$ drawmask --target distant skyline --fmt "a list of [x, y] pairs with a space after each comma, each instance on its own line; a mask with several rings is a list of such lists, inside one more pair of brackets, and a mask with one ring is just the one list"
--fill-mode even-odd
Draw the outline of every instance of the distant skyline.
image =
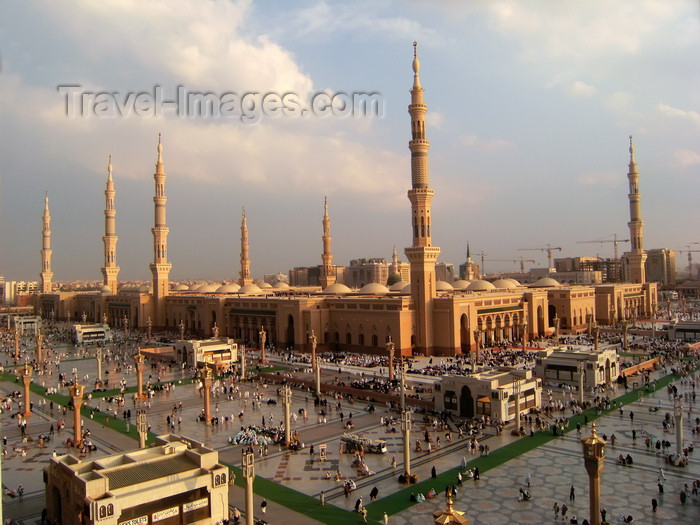
[[[700, 79], [698, 2], [689, 0], [408, 2], [154, 1], [145, 3], [110, 0], [99, 2], [3, 2], [0, 15], [7, 22], [0, 31], [0, 272], [7, 280], [39, 280], [42, 218], [45, 191], [50, 198], [54, 281], [101, 280], [108, 155], [113, 155], [119, 280], [151, 280], [154, 174], [158, 133], [162, 132], [171, 280], [236, 280], [239, 274], [241, 208], [247, 209], [252, 277], [321, 263], [323, 200], [328, 195], [334, 264], [346, 265], [357, 257], [390, 257], [394, 244], [404, 262], [403, 248], [411, 244], [410, 213], [409, 95], [413, 41], [417, 39], [426, 104], [433, 211], [433, 243], [441, 248], [440, 262], [462, 264], [469, 241], [473, 260], [480, 262], [479, 251], [487, 252], [486, 271], [518, 271], [519, 264], [488, 259], [535, 259], [525, 267], [546, 267], [547, 253], [517, 249], [560, 245], [554, 257], [613, 256], [613, 244], [576, 244], [595, 239], [629, 238], [627, 184], [629, 135], [633, 135], [641, 191], [645, 249], [666, 248], [681, 250], [700, 239]], [[257, 123], [234, 117], [180, 116], [169, 110], [117, 117], [66, 115], [66, 98], [58, 88], [69, 84], [83, 91], [116, 93], [115, 100], [123, 103], [130, 93], [161, 91], [166, 101], [174, 97], [179, 85], [191, 92], [229, 93], [294, 94], [305, 106], [311, 93], [376, 93], [382, 101], [380, 117], [262, 115]], [[678, 271], [687, 269], [687, 253], [676, 253]], [[620, 242], [620, 254], [630, 246]]]

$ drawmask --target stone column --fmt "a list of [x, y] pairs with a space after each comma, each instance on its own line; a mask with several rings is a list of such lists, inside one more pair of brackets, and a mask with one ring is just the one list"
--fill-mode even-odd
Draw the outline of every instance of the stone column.
[[262, 324], [259, 332], [260, 344], [260, 363], [261, 365], [266, 363], [265, 349], [266, 341], [266, 332]]
[[601, 476], [604, 465], [605, 442], [596, 436], [595, 422], [592, 423], [592, 435], [589, 439], [582, 440], [585, 467], [589, 477], [589, 512], [591, 525], [601, 525], [601, 519], [600, 510], [601, 506], [600, 497], [600, 492]]
[[27, 363], [22, 367], [22, 378], [24, 386], [24, 411], [22, 415], [26, 418], [32, 416], [31, 408], [30, 391], [30, 387], [32, 379], [32, 374], [33, 370], [32, 366]]
[[390, 335], [389, 340], [386, 344], [386, 346], [388, 353], [389, 358], [388, 365], [389, 369], [388, 371], [389, 377], [389, 381], [394, 382], [394, 360], [395, 346]]
[[520, 436], [520, 401], [520, 395], [521, 391], [520, 378], [515, 379], [513, 384], [514, 390], [515, 414], [515, 427], [511, 434], [514, 435]]
[[314, 332], [312, 329], [310, 339], [312, 353], [311, 358], [311, 363], [312, 369], [315, 373], [316, 367], [316, 354], [317, 340]]
[[404, 472], [407, 476], [411, 476], [411, 444], [410, 436], [412, 423], [410, 410], [403, 409], [401, 415], [401, 425], [403, 436], [403, 446], [404, 468]]
[[19, 329], [15, 326], [14, 333], [14, 342], [15, 348], [14, 359], [17, 360], [19, 359]]
[[102, 352], [102, 348], [98, 346], [97, 350], [96, 351], [96, 356], [98, 368], [97, 377], [98, 381], [102, 381], [102, 359], [103, 357]]
[[592, 333], [593, 321], [593, 315], [589, 313], [587, 315], [586, 313], [587, 327], [587, 333], [588, 337], [591, 337]]
[[42, 349], [43, 343], [43, 336], [38, 330], [37, 332], [37, 351], [36, 349], [37, 362], [39, 365], [43, 365], [43, 361], [44, 362]]
[[246, 353], [245, 344], [244, 344], [239, 347], [240, 358], [241, 380], [245, 380], [246, 374]]
[[74, 414], [74, 446], [78, 446], [82, 441], [81, 416], [81, 408], [83, 401], [84, 386], [79, 384], [78, 381], [77, 371], [74, 371], [74, 380], [73, 384], [69, 389], [73, 404]]
[[527, 319], [528, 318], [524, 317], [522, 323], [522, 351], [526, 353], [526, 348], [528, 335], [527, 330]]
[[285, 437], [285, 446], [289, 447], [291, 440], [291, 418], [290, 418], [292, 394], [289, 385], [284, 385], [282, 395], [283, 393], [284, 415]]
[[184, 340], [184, 336], [185, 328], [184, 321], [181, 321], [179, 325], [180, 337], [180, 341], [182, 341]]
[[559, 336], [560, 318], [555, 314], [554, 320], [553, 318], [554, 323], [555, 333], [554, 331], [555, 344], [559, 344]]
[[151, 341], [152, 335], [152, 322], [150, 316], [148, 317], [147, 326], [147, 340], [150, 344]]
[[594, 347], [595, 351], [598, 351], [599, 345], [599, 332], [600, 332], [599, 328], [596, 323], [593, 329], [594, 337]]
[[481, 337], [482, 331], [478, 329], [474, 330], [475, 344], [475, 352], [470, 352], [472, 373], [476, 373], [476, 363], [478, 360], [481, 341]]
[[621, 321], [622, 327], [623, 336], [622, 341], [623, 349], [626, 353], [627, 352], [629, 348], [628, 343], [628, 335], [629, 321], [625, 320]]
[[683, 455], [683, 406], [682, 399], [679, 394], [674, 400], [674, 412], [676, 435], [676, 450], [679, 457]]
[[137, 371], [137, 399], [141, 399], [145, 397], [143, 393], [143, 380], [144, 356], [139, 352], [134, 356], [134, 360]]
[[245, 495], [245, 503], [246, 525], [254, 525], [254, 509], [253, 488], [253, 484], [255, 476], [254, 461], [254, 453], [242, 451], [242, 466], [243, 476], [246, 482]]
[[583, 406], [584, 400], [584, 384], [585, 368], [585, 364], [583, 361], [579, 361], [577, 364], [579, 378], [579, 401], [582, 407]]
[[137, 431], [139, 438], [139, 448], [146, 448], [147, 428], [148, 430], [147, 422], [147, 418], [145, 410], [138, 410], [136, 419]]
[[315, 356], [315, 373], [316, 379], [315, 377], [316, 387], [316, 395], [320, 397], [321, 395], [321, 367], [320, 360], [321, 362], [320, 356]]
[[201, 370], [201, 374], [200, 376], [202, 380], [204, 392], [203, 391], [204, 405], [204, 416], [207, 423], [211, 420], [210, 399], [210, 392], [212, 381], [212, 374], [210, 369], [206, 366]]

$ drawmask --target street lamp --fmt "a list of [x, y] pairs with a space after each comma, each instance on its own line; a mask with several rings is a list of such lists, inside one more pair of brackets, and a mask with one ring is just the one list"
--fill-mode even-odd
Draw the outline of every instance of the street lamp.
[[682, 457], [683, 447], [683, 422], [682, 418], [683, 414], [683, 405], [681, 396], [674, 397], [674, 412], [676, 432], [676, 444], [677, 454], [679, 458]]
[[246, 482], [245, 498], [246, 520], [246, 525], [254, 525], [254, 513], [253, 490], [253, 482], [255, 477], [254, 460], [255, 456], [253, 452], [242, 451], [242, 468], [243, 476]]
[[601, 476], [604, 465], [604, 461], [606, 442], [597, 436], [595, 422], [592, 423], [592, 434], [589, 438], [581, 440], [584, 458], [585, 467], [589, 477], [589, 501], [590, 521], [591, 525], [600, 525], [600, 486]]
[[476, 363], [478, 356], [481, 339], [482, 330], [477, 329], [474, 330], [475, 344], [475, 352], [470, 352], [471, 356], [471, 372], [474, 373], [476, 372]]
[[388, 340], [386, 346], [388, 352], [389, 358], [388, 356], [389, 362], [388, 364], [389, 368], [389, 381], [392, 382], [394, 381], [394, 360], [395, 346], [390, 336], [388, 336]]

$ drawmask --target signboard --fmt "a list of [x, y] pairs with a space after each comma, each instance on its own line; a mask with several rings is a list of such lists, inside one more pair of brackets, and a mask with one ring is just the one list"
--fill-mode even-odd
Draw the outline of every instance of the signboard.
[[155, 512], [151, 515], [152, 522], [155, 522], [179, 515], [179, 508], [177, 505], [176, 507], [172, 507], [161, 511]]
[[147, 516], [143, 516], [135, 518], [122, 522], [119, 523], [119, 525], [148, 525], [148, 516], [146, 515]]
[[208, 498], [204, 498], [195, 501], [183, 504], [183, 513], [189, 512], [194, 510], [208, 506]]

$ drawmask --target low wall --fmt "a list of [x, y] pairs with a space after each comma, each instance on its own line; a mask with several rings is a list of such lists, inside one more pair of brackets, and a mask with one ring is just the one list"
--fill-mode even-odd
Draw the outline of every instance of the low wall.
[[[400, 396], [393, 394], [387, 394], [373, 390], [365, 389], [359, 389], [348, 386], [333, 384], [321, 383], [321, 391], [325, 394], [332, 392], [342, 394], [340, 395], [350, 394], [354, 399], [363, 400], [368, 400], [383, 404], [390, 402], [396, 404], [400, 404]], [[275, 373], [260, 373], [259, 376], [271, 382], [278, 383], [290, 382], [297, 384], [301, 384], [315, 391], [315, 381], [311, 380], [295, 378], [291, 379]], [[434, 410], [434, 401], [419, 399], [406, 396], [406, 404], [418, 408], [429, 410]]]
[[657, 366], [659, 362], [658, 358], [654, 358], [643, 362], [625, 369], [620, 372], [623, 377], [628, 377], [638, 373], [645, 370], [653, 370]]

